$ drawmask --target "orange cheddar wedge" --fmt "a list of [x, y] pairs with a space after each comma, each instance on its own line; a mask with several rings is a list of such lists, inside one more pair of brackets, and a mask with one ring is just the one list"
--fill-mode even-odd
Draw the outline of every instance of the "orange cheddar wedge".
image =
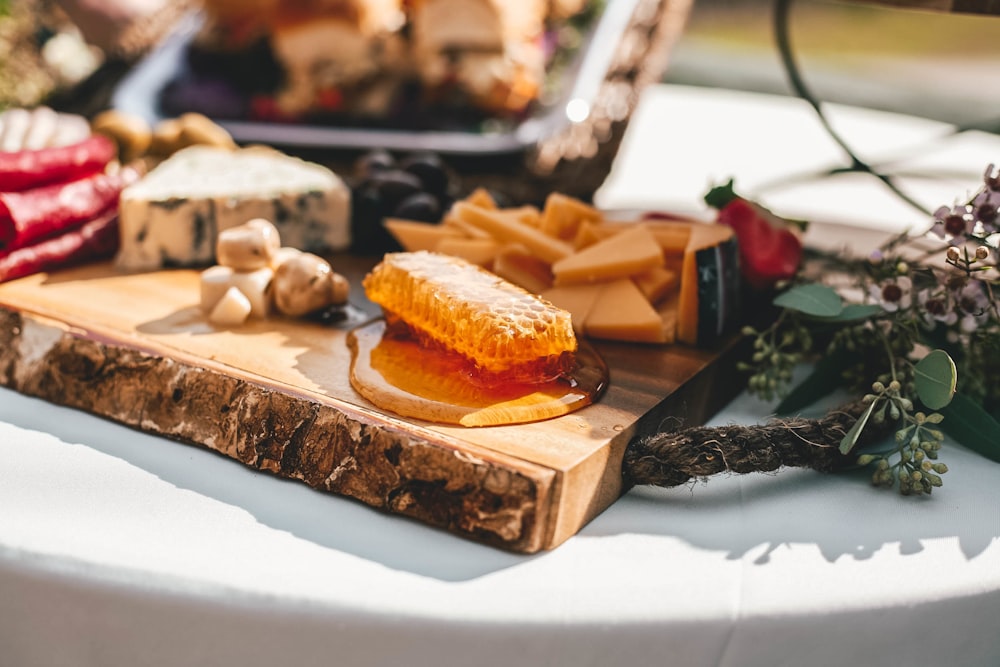
[[474, 190], [466, 197], [464, 201], [476, 206], [493, 210], [496, 210], [498, 207], [496, 202], [492, 196], [485, 188], [479, 187]]
[[550, 265], [537, 258], [524, 247], [516, 244], [511, 244], [501, 248], [494, 258], [492, 271], [501, 277], [533, 293], [540, 293], [552, 287], [553, 280]]
[[398, 219], [386, 219], [383, 224], [406, 251], [434, 250], [444, 238], [461, 238], [461, 232], [443, 225], [432, 224]]
[[539, 228], [541, 221], [541, 213], [535, 206], [528, 205], [513, 208], [501, 209], [502, 213], [522, 223], [535, 228]]
[[487, 232], [500, 241], [522, 244], [542, 260], [551, 263], [573, 254], [573, 249], [570, 244], [554, 238], [527, 224], [503, 215], [502, 213], [475, 206], [469, 203], [459, 201], [452, 206], [452, 214], [459, 220]]
[[679, 276], [678, 272], [662, 267], [654, 267], [633, 276], [633, 280], [650, 303], [654, 305], [671, 293], [676, 291], [679, 284]]
[[585, 221], [598, 222], [602, 220], [603, 216], [599, 210], [579, 200], [557, 192], [553, 192], [547, 197], [540, 221], [540, 230], [553, 237], [568, 241], [573, 240], [581, 223]]
[[601, 284], [581, 284], [555, 287], [542, 291], [540, 296], [557, 307], [570, 313], [574, 330], [579, 335], [586, 335], [585, 324], [589, 314], [605, 286]]
[[667, 256], [675, 255], [680, 257], [687, 246], [690, 236], [690, 230], [693, 225], [707, 224], [696, 221], [668, 220], [637, 220], [635, 221], [614, 221], [594, 222], [586, 221], [581, 224], [573, 241], [574, 247], [579, 250], [605, 239], [633, 228], [637, 225], [642, 225], [648, 229]]
[[584, 327], [586, 335], [595, 338], [634, 342], [657, 343], [667, 342], [668, 338], [662, 317], [649, 303], [634, 282], [629, 279], [620, 279], [604, 285], [586, 316]]
[[663, 266], [664, 262], [663, 254], [656, 240], [645, 226], [640, 224], [588, 247], [567, 258], [554, 262], [552, 268], [556, 285], [560, 285], [608, 281], [627, 277], [646, 270]]
[[681, 270], [677, 322], [677, 340], [693, 345], [709, 343], [717, 338], [734, 324], [738, 312], [739, 290], [739, 277], [738, 256], [735, 236], [732, 228], [724, 225], [702, 223], [691, 225], [691, 236], [685, 251]]
[[656, 308], [661, 318], [666, 343], [674, 343], [676, 339], [678, 312], [679, 294], [675, 292], [663, 300]]
[[452, 237], [443, 237], [433, 250], [439, 253], [461, 258], [473, 264], [483, 267], [491, 266], [499, 251], [501, 245], [492, 239]]

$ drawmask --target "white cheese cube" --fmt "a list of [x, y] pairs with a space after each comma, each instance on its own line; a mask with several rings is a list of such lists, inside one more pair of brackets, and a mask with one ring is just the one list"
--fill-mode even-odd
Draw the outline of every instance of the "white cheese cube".
[[270, 314], [270, 289], [274, 274], [273, 270], [267, 267], [251, 271], [235, 271], [229, 267], [214, 266], [200, 273], [201, 308], [210, 314], [230, 289], [235, 287], [248, 299], [251, 306], [250, 317], [264, 318]]
[[120, 201], [120, 226], [121, 246], [116, 262], [124, 271], [150, 270], [165, 267], [206, 265], [213, 261], [218, 233], [258, 217], [270, 220], [277, 229], [284, 245], [315, 252], [346, 249], [350, 241], [350, 191], [340, 178], [327, 168], [267, 149], [251, 148], [234, 151], [205, 146], [194, 146], [175, 153], [139, 181], [123, 191]]
[[248, 319], [252, 311], [252, 305], [249, 299], [237, 287], [230, 287], [212, 309], [209, 315], [209, 319], [212, 323], [222, 326], [240, 326]]

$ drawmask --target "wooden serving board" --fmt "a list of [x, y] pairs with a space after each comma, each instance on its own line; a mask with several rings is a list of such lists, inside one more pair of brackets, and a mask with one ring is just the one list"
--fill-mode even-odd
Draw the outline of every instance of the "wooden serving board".
[[330, 325], [276, 318], [229, 330], [213, 328], [199, 311], [198, 272], [185, 269], [124, 276], [107, 264], [30, 277], [0, 285], [0, 384], [55, 403], [81, 409], [142, 430], [213, 449], [248, 466], [287, 477], [507, 549], [528, 553], [560, 545], [625, 491], [620, 463], [629, 440], [662, 428], [703, 423], [739, 391], [732, 344], [716, 350], [610, 343], [596, 345], [611, 370], [608, 389], [597, 403], [572, 414], [533, 424], [474, 428], [418, 422], [383, 413], [360, 396], [349, 383], [348, 329], [379, 312], [361, 292], [360, 279], [374, 262], [345, 256], [332, 263], [352, 281], [351, 303], [357, 315], [348, 323]]

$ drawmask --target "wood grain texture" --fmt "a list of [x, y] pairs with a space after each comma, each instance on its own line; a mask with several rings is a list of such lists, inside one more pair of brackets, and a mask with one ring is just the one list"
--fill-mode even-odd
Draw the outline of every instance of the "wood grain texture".
[[[345, 341], [347, 330], [361, 319], [335, 326], [282, 319], [254, 322], [235, 330], [214, 329], [198, 310], [197, 271], [171, 271], [134, 275], [118, 275], [110, 266], [100, 265], [0, 284], [0, 384], [49, 401], [93, 413], [142, 430], [211, 449], [250, 467], [293, 479], [505, 549], [529, 553], [560, 545], [623, 493], [621, 462], [629, 440], [667, 426], [702, 423], [738, 391], [730, 346], [716, 351], [677, 347], [613, 344], [597, 346], [612, 372], [608, 389], [599, 402], [572, 414], [538, 423], [473, 429], [405, 420], [379, 411], [354, 391], [348, 380], [349, 354]], [[370, 316], [379, 312], [360, 292], [360, 278], [372, 263], [345, 257], [334, 265], [353, 280], [352, 304]]]

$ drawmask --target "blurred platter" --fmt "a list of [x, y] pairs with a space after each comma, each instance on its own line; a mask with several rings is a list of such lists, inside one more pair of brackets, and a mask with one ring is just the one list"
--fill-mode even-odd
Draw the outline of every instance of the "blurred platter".
[[[247, 114], [205, 114], [222, 124], [240, 143], [262, 143], [291, 147], [360, 150], [373, 147], [402, 151], [430, 150], [446, 154], [497, 155], [520, 153], [561, 132], [574, 123], [586, 119], [594, 105], [603, 83], [614, 66], [619, 45], [642, 0], [608, 0], [601, 9], [591, 10], [582, 27], [578, 46], [558, 55], [562, 64], [548, 71], [542, 96], [517, 117], [495, 118], [484, 116], [460, 119], [432, 114], [418, 128], [403, 120], [331, 118], [298, 122], [271, 122], [247, 118]], [[190, 57], [194, 40], [205, 20], [199, 12], [186, 16], [166, 39], [151, 51], [122, 81], [112, 96], [112, 107], [141, 116], [152, 124], [186, 109], [175, 101], [164, 105], [165, 93], [189, 83], [195, 78]], [[211, 110], [190, 108], [204, 113]]]

